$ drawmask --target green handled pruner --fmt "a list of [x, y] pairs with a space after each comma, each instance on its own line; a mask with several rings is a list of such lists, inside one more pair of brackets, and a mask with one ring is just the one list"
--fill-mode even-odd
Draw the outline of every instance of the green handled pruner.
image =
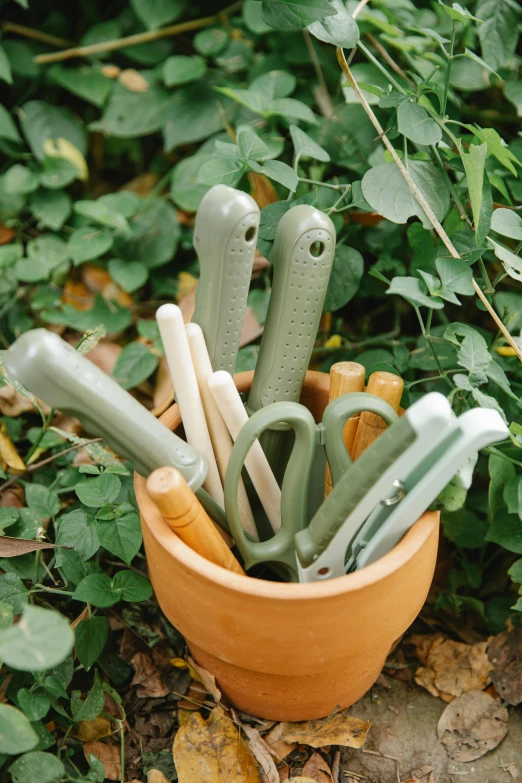
[[250, 195], [227, 186], [220, 184], [210, 189], [202, 200], [196, 216], [194, 234], [194, 245], [200, 261], [200, 277], [196, 290], [196, 305], [192, 320], [201, 327], [214, 371], [224, 370], [233, 375], [240, 340], [252, 271], [260, 214], [259, 208]]

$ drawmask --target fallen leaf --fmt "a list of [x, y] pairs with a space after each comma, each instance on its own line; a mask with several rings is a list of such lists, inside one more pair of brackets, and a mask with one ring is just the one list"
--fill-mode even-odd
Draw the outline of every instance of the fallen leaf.
[[332, 783], [333, 778], [331, 770], [325, 759], [319, 754], [314, 752], [306, 762], [302, 770], [302, 774], [311, 778], [318, 783]]
[[115, 284], [107, 271], [92, 264], [82, 265], [82, 278], [88, 290], [94, 294], [100, 293], [106, 300], [114, 300], [125, 307], [130, 307], [133, 303], [132, 297]]
[[24, 504], [23, 500], [24, 496], [24, 492], [22, 487], [15, 487], [5, 490], [0, 496], [0, 507], [13, 508], [22, 508]]
[[490, 641], [488, 652], [489, 659], [494, 667], [491, 675], [491, 679], [497, 691], [503, 700], [512, 705], [517, 705], [522, 702], [522, 628], [517, 627], [499, 634]]
[[152, 173], [143, 173], [134, 178], [121, 187], [120, 191], [126, 190], [134, 192], [143, 197], [149, 196], [151, 192], [159, 180], [159, 175]]
[[155, 385], [153, 397], [153, 407], [151, 412], [156, 416], [160, 416], [174, 401], [174, 388], [166, 357], [162, 356], [159, 361], [158, 368], [156, 375]]
[[125, 69], [118, 75], [118, 82], [130, 91], [139, 93], [146, 92], [149, 88], [149, 84], [145, 78], [135, 69]]
[[182, 299], [188, 294], [195, 290], [198, 282], [197, 278], [188, 272], [184, 271], [181, 271], [178, 276], [177, 283], [177, 291], [176, 298], [177, 300]]
[[488, 642], [478, 642], [472, 645], [436, 637], [428, 649], [422, 648], [421, 654], [426, 661], [426, 666], [418, 669], [415, 675], [415, 682], [437, 697], [449, 702], [467, 692], [477, 690], [484, 690], [491, 681], [490, 673], [493, 667], [487, 656]]
[[106, 77], [112, 79], [116, 79], [121, 72], [121, 67], [114, 65], [108, 64], [101, 67], [101, 73]]
[[178, 299], [177, 303], [182, 313], [184, 323], [188, 323], [190, 322], [195, 309], [195, 288], [193, 290], [179, 299]]
[[92, 742], [86, 742], [83, 747], [85, 758], [89, 760], [89, 754], [93, 754], [103, 763], [105, 772], [105, 777], [111, 780], [121, 780], [121, 773], [120, 750], [118, 746], [114, 745], [110, 745], [96, 741]]
[[178, 726], [180, 727], [184, 725], [189, 719], [193, 712], [192, 710], [188, 710], [183, 708], [178, 708], [177, 712]]
[[261, 209], [270, 204], [279, 200], [278, 194], [270, 180], [264, 175], [253, 172], [249, 172], [248, 177], [251, 189], [251, 195]]
[[73, 549], [72, 546], [55, 545], [51, 543], [34, 540], [29, 540], [5, 536], [0, 537], [0, 557], [10, 558], [36, 551], [47, 549], [58, 548]]
[[511, 778], [516, 779], [519, 777], [518, 763], [507, 764], [506, 770], [511, 777]]
[[326, 719], [315, 720], [295, 723], [283, 723], [282, 739], [287, 742], [295, 742], [309, 745], [315, 748], [332, 745], [341, 745], [354, 748], [360, 748], [364, 745], [371, 723], [339, 712]]
[[207, 693], [205, 686], [203, 684], [193, 680], [184, 696], [179, 702], [179, 706], [189, 711], [197, 711], [205, 704]]
[[8, 227], [3, 224], [0, 224], [0, 245], [4, 245], [10, 243], [15, 236], [15, 233], [13, 229]]
[[178, 731], [174, 739], [173, 752], [174, 760], [180, 783], [201, 783], [208, 781], [214, 783], [259, 783], [260, 779], [255, 760], [242, 738], [236, 725], [224, 715], [222, 708], [216, 707], [211, 712], [207, 722], [198, 711], [193, 713]]
[[199, 679], [205, 688], [207, 693], [211, 695], [218, 704], [221, 700], [222, 694], [217, 687], [215, 677], [203, 668], [197, 665], [189, 655], [187, 659], [190, 669], [198, 676], [194, 679]]
[[169, 691], [163, 680], [159, 671], [148, 654], [144, 652], [138, 652], [132, 658], [130, 662], [136, 672], [130, 685], [138, 685], [136, 692], [137, 698], [160, 698], [166, 696]]
[[297, 742], [287, 743], [282, 738], [286, 724], [281, 723], [277, 723], [264, 738], [267, 743], [271, 748], [277, 758], [282, 761], [287, 756], [295, 750]]
[[298, 776], [296, 777], [288, 778], [283, 781], [283, 783], [317, 783], [316, 780], [311, 778], [307, 776]]
[[267, 783], [279, 783], [280, 780], [278, 771], [272, 755], [272, 749], [261, 736], [258, 730], [246, 724], [242, 724], [242, 728], [248, 738], [248, 744], [252, 753], [263, 771]]
[[115, 343], [107, 341], [102, 341], [86, 354], [86, 357], [98, 367], [103, 370], [106, 374], [111, 375], [119, 355], [122, 351], [122, 347]]
[[149, 769], [147, 773], [147, 783], [171, 783], [160, 770], [153, 769]]
[[94, 303], [94, 296], [90, 293], [88, 288], [83, 282], [70, 279], [68, 279], [65, 284], [61, 300], [64, 304], [68, 304], [75, 308], [76, 310], [83, 311], [91, 309]]
[[72, 629], [75, 630], [78, 625], [84, 620], [89, 618], [90, 616], [89, 606], [86, 605], [82, 611], [70, 624]]
[[4, 423], [0, 423], [0, 458], [4, 464], [13, 470], [23, 472], [25, 469], [25, 465], [18, 453], [15, 446], [7, 434], [7, 431]]
[[442, 714], [438, 724], [438, 737], [453, 761], [464, 762], [471, 762], [497, 747], [507, 734], [509, 717], [507, 709], [503, 707], [500, 701], [488, 694], [478, 690], [474, 690], [459, 696], [447, 706]]
[[100, 715], [96, 718], [90, 721], [80, 721], [76, 726], [72, 736], [84, 742], [90, 742], [98, 740], [111, 734], [112, 730], [111, 721], [107, 718]]
[[8, 384], [0, 388], [0, 411], [2, 415], [12, 417], [17, 417], [22, 414], [34, 410], [34, 407], [32, 403], [28, 398], [17, 392], [15, 388]]
[[411, 777], [402, 783], [436, 783], [436, 780], [432, 773], [434, 771], [434, 767], [430, 765], [424, 765], [424, 766], [411, 772]]

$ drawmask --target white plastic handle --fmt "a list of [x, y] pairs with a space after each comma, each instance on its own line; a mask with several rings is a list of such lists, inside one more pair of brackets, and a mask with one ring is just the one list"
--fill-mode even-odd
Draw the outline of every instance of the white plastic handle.
[[[210, 390], [208, 383], [213, 371], [202, 329], [198, 324], [189, 323], [185, 327], [202, 403], [221, 480], [224, 486], [226, 471], [232, 448], [231, 436]], [[241, 522], [244, 529], [254, 540], [258, 541], [259, 537], [244, 484], [241, 479], [238, 489], [238, 505]]]
[[208, 462], [208, 474], [203, 486], [213, 499], [222, 507], [224, 506], [224, 494], [201, 399], [182, 314], [180, 308], [173, 304], [164, 304], [157, 310], [156, 316], [184, 427], [188, 443], [205, 456]]
[[[262, 448], [257, 439], [252, 446], [245, 460], [245, 467], [250, 477], [269, 520], [274, 532], [281, 528], [281, 491]], [[213, 374], [209, 380], [209, 387], [233, 440], [237, 438], [241, 429], [248, 420], [248, 416], [232, 378], [226, 371], [218, 371]]]

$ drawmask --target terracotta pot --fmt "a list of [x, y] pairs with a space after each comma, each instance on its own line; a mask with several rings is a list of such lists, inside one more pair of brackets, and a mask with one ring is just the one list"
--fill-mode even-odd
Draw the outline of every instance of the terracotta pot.
[[[224, 695], [239, 709], [262, 718], [293, 721], [327, 717], [336, 707], [346, 708], [359, 699], [376, 680], [395, 641], [405, 632], [423, 606], [433, 577], [438, 543], [439, 514], [426, 512], [391, 553], [365, 569], [329, 581], [306, 584], [277, 583], [234, 574], [206, 561], [175, 536], [146, 495], [144, 479], [136, 474], [135, 483], [150, 577], [161, 608], [169, 620], [185, 637], [195, 661], [214, 675]], [[317, 372], [308, 372], [301, 400], [319, 420], [328, 401], [328, 376]], [[160, 418], [172, 430], [181, 424], [176, 404]], [[240, 391], [248, 390], [254, 373], [240, 373], [235, 380]]]

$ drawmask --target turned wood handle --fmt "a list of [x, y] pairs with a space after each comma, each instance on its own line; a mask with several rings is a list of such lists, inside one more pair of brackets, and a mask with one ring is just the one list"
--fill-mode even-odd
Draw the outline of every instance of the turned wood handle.
[[[371, 374], [365, 391], [386, 400], [397, 413], [404, 387], [404, 380], [395, 374], [382, 371]], [[376, 414], [365, 411], [361, 413], [353, 446], [352, 457], [354, 461], [381, 435], [386, 426], [384, 420]]]
[[[364, 366], [356, 362], [345, 361], [334, 364], [330, 370], [329, 402], [342, 395], [352, 392], [360, 392], [364, 391], [365, 381], [365, 370]], [[343, 429], [343, 439], [346, 447], [351, 455], [358, 427], [360, 414], [357, 414], [349, 418]], [[333, 488], [331, 478], [330, 468], [327, 466], [326, 472], [325, 493], [327, 496]]]

